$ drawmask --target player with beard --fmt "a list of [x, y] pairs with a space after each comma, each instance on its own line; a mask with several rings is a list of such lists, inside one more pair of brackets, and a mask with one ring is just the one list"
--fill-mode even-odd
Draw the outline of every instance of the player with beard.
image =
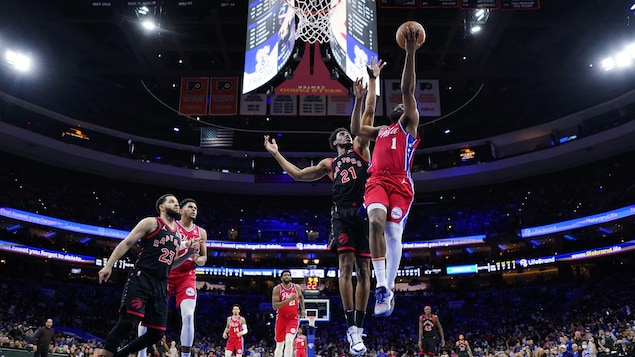
[[369, 169], [370, 177], [366, 185], [364, 204], [368, 212], [370, 249], [376, 281], [374, 313], [376, 317], [389, 317], [394, 308], [394, 292], [395, 282], [402, 254], [402, 235], [410, 208], [414, 199], [414, 184], [410, 172], [416, 148], [420, 141], [418, 133], [419, 115], [415, 95], [416, 76], [415, 71], [415, 54], [418, 47], [417, 41], [420, 32], [409, 27], [405, 34], [406, 43], [405, 47], [406, 53], [401, 82], [402, 104], [397, 105], [389, 116], [391, 124], [377, 127], [363, 124], [359, 115], [351, 117], [351, 133], [375, 141], [371, 162]]
[[294, 349], [293, 343], [299, 326], [299, 317], [302, 318], [306, 317], [306, 313], [304, 303], [304, 298], [300, 286], [292, 282], [291, 278], [291, 274], [289, 270], [283, 270], [281, 277], [281, 284], [276, 285], [272, 292], [272, 306], [277, 312], [275, 327], [275, 337], [276, 345], [274, 353], [274, 357], [282, 357], [284, 352], [284, 357], [292, 357]]
[[[194, 240], [198, 240], [200, 248], [199, 252], [187, 259], [180, 265], [171, 269], [168, 280], [168, 296], [176, 295], [176, 305], [181, 313], [182, 323], [180, 338], [181, 348], [180, 346], [181, 357], [190, 357], [192, 347], [194, 338], [194, 314], [196, 306], [197, 293], [196, 286], [196, 267], [205, 265], [207, 258], [206, 242], [207, 236], [206, 230], [194, 223], [198, 213], [197, 203], [194, 199], [188, 198], [181, 201], [180, 206], [180, 221], [176, 222], [181, 239], [181, 243], [178, 254], [181, 255], [185, 254], [187, 248]], [[141, 322], [138, 330], [140, 336], [147, 331], [147, 327]], [[146, 349], [139, 351], [138, 357], [147, 357]]]
[[[114, 264], [135, 244], [139, 241], [140, 247], [138, 257], [129, 275], [122, 295], [119, 320], [109, 333], [102, 351], [96, 353], [97, 356], [112, 357], [127, 356], [160, 341], [166, 328], [168, 309], [167, 280], [171, 268], [176, 265], [175, 261], [182, 262], [199, 251], [199, 240], [193, 240], [182, 257], [177, 256], [181, 241], [176, 221], [180, 218], [178, 198], [171, 194], [166, 194], [157, 199], [155, 207], [159, 217], [147, 217], [138, 222], [125, 239], [116, 246], [105, 265], [99, 272], [99, 283], [106, 282], [110, 278]], [[148, 331], [122, 348], [118, 350], [121, 341], [127, 338], [132, 330], [137, 326], [139, 319], [148, 327]]]
[[[324, 158], [316, 165], [300, 169], [280, 154], [276, 140], [265, 136], [264, 146], [286, 172], [296, 181], [315, 181], [327, 176], [333, 180], [331, 219], [332, 227], [329, 245], [336, 249], [338, 256], [338, 265], [340, 272], [339, 289], [347, 325], [347, 338], [351, 354], [358, 355], [365, 353], [366, 349], [362, 339], [363, 327], [370, 290], [370, 253], [368, 239], [368, 220], [360, 215], [359, 211], [363, 204], [364, 189], [368, 176], [368, 164], [370, 159], [369, 140], [361, 137], [352, 138], [348, 130], [344, 128], [337, 128], [329, 137], [329, 146], [338, 153], [336, 158]], [[368, 68], [369, 80], [368, 88], [364, 86], [360, 78], [355, 81], [354, 90], [356, 98], [352, 116], [361, 115], [361, 102], [366, 96], [363, 117], [363, 125], [373, 125], [376, 100], [375, 89], [376, 79], [386, 64], [373, 58]], [[356, 271], [356, 285], [353, 284], [353, 271]]]

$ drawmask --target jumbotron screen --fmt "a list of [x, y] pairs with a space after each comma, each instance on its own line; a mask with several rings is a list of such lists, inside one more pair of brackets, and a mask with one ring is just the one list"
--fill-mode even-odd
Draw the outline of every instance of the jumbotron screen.
[[284, 0], [253, 0], [249, 1], [248, 14], [246, 46], [242, 94], [251, 92], [263, 86], [272, 80], [288, 60], [292, 52], [295, 41], [295, 19], [283, 27], [283, 22], [289, 11], [293, 11]]
[[[376, 15], [377, 11], [375, 0], [332, 0], [332, 6], [338, 4], [332, 9], [331, 24], [332, 36], [330, 46], [335, 61], [344, 71], [346, 76], [352, 81], [359, 78], [369, 79], [365, 66], [370, 63], [370, 58], [378, 56]], [[379, 85], [376, 92], [379, 94]]]

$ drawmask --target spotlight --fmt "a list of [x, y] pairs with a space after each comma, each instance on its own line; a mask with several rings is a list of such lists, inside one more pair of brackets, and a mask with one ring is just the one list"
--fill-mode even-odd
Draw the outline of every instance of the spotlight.
[[[269, 96], [273, 96], [275, 93], [274, 87], [272, 85], [268, 90], [267, 88], [266, 95]], [[270, 118], [267, 118], [267, 122], [269, 119]]]
[[332, 69], [330, 77], [331, 80], [338, 80], [340, 76], [339, 71], [338, 73], [337, 69]]
[[284, 72], [284, 78], [287, 80], [292, 80], [293, 78], [293, 72], [290, 68], [288, 69]]
[[31, 68], [32, 63], [31, 58], [27, 55], [17, 52], [10, 50], [6, 50], [5, 55], [5, 60], [7, 63], [15, 68], [15, 70], [22, 72], [28, 72]]

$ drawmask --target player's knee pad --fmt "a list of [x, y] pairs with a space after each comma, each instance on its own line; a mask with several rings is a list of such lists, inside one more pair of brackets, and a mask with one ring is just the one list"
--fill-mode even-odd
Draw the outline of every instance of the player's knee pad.
[[401, 242], [402, 239], [403, 229], [402, 225], [398, 223], [392, 222], [386, 222], [384, 230], [386, 240], [389, 241], [396, 241]]

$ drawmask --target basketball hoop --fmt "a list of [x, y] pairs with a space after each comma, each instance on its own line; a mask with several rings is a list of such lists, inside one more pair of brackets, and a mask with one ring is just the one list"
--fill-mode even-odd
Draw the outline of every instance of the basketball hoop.
[[318, 317], [314, 315], [312, 316], [307, 316], [308, 321], [309, 323], [309, 327], [315, 328], [317, 326], [315, 325], [317, 318]]
[[330, 21], [332, 14], [332, 10], [342, 2], [342, 0], [285, 0], [289, 7], [295, 12], [298, 19], [296, 29], [296, 37], [308, 43], [313, 43], [318, 42], [322, 44], [329, 42], [331, 37], [331, 32]]

